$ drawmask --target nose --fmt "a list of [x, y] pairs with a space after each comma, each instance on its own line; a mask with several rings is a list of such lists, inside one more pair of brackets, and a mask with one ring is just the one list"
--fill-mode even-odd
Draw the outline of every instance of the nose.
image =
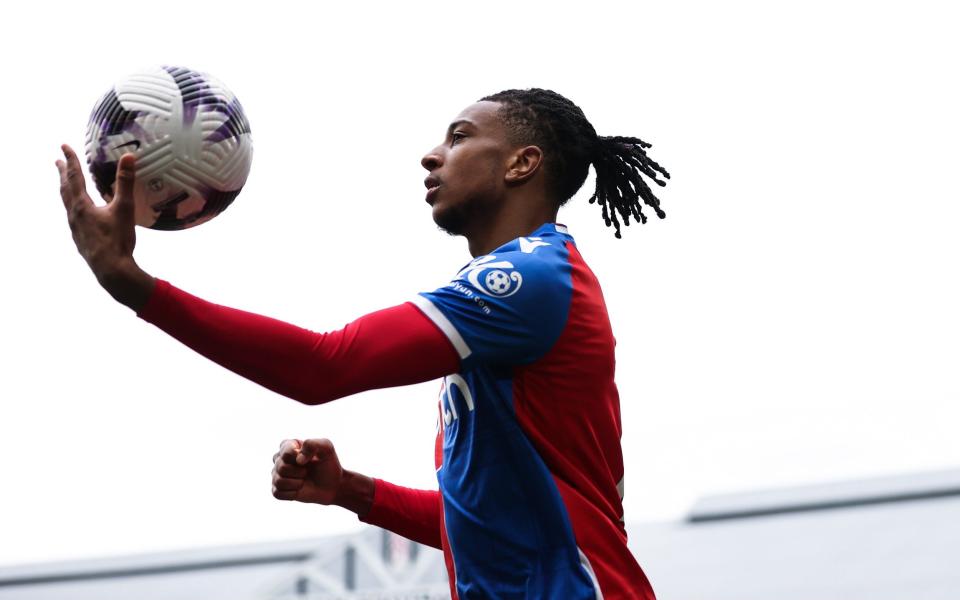
[[427, 153], [421, 160], [421, 164], [427, 171], [432, 171], [442, 166], [443, 160], [438, 147]]

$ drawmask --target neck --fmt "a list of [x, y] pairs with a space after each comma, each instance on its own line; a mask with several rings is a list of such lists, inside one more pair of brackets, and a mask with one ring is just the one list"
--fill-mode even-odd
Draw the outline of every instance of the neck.
[[[516, 238], [529, 235], [545, 223], [556, 222], [558, 210], [554, 205], [542, 205], [538, 210], [533, 210], [521, 203], [505, 203], [504, 208], [490, 223], [474, 232], [467, 233], [468, 248], [473, 257], [489, 254], [499, 247]], [[510, 207], [526, 208], [526, 210], [518, 210]]]

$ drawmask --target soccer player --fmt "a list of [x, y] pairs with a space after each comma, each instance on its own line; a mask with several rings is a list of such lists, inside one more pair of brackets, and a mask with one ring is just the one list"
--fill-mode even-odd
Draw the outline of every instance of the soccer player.
[[65, 162], [57, 160], [63, 200], [77, 247], [104, 288], [138, 315], [218, 363], [273, 390], [304, 403], [317, 404], [370, 389], [442, 378], [436, 457], [439, 491], [411, 489], [343, 470], [329, 440], [285, 441], [274, 459], [274, 495], [280, 499], [344, 505], [365, 520], [444, 551], [453, 598], [653, 599], [653, 589], [627, 546], [622, 506], [624, 472], [618, 392], [614, 380], [614, 341], [601, 290], [566, 227], [556, 223], [558, 210], [583, 185], [591, 163], [597, 173], [594, 200], [600, 204], [605, 222], [619, 238], [621, 222], [645, 221], [644, 203], [663, 219], [664, 214], [643, 176], [662, 186], [669, 174], [646, 154], [647, 143], [633, 137], [599, 137], [578, 106], [548, 89], [501, 91], [466, 108], [448, 127], [444, 141], [422, 159], [433, 220], [448, 233], [465, 236], [473, 259], [448, 284], [397, 306], [363, 316], [341, 330], [319, 334], [265, 317], [206, 302], [144, 272], [134, 260], [133, 156], [120, 159], [113, 200], [97, 208], [86, 193], [81, 166], [74, 152], [64, 145]]

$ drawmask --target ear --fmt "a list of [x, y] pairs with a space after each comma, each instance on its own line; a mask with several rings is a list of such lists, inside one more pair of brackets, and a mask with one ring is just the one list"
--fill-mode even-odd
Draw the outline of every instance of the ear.
[[537, 146], [526, 146], [515, 151], [508, 160], [507, 169], [505, 176], [505, 182], [508, 184], [517, 184], [522, 183], [532, 178], [542, 165], [543, 161], [543, 151]]

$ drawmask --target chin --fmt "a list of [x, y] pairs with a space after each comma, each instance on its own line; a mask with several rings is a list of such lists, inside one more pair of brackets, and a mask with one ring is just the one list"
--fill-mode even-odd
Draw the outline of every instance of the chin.
[[457, 236], [464, 235], [466, 220], [465, 216], [463, 212], [453, 207], [444, 207], [440, 203], [436, 203], [433, 207], [432, 216], [435, 223], [441, 230], [452, 236]]

